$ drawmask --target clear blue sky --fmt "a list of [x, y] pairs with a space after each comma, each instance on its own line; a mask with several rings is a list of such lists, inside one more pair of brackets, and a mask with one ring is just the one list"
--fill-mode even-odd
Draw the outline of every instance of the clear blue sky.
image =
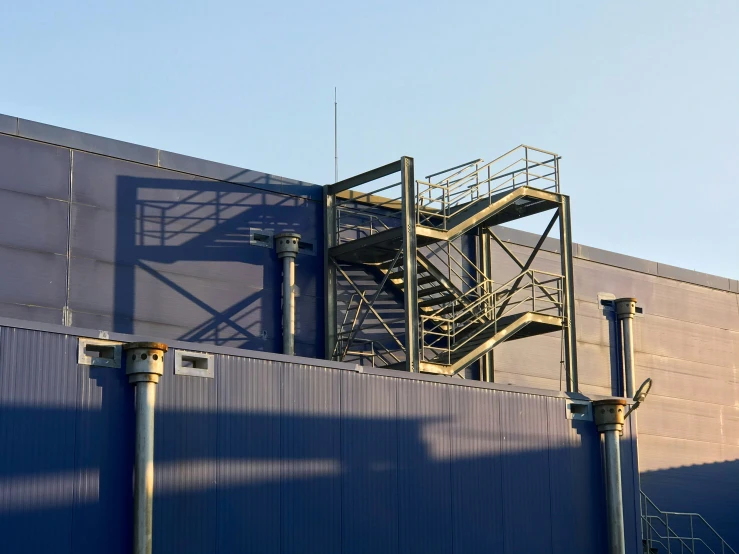
[[322, 184], [333, 180], [333, 86], [339, 88], [340, 176], [346, 177], [406, 155], [414, 156], [420, 175], [477, 157], [489, 159], [523, 142], [562, 154], [563, 191], [572, 196], [574, 240], [581, 243], [727, 277], [739, 278], [739, 4], [738, 0], [672, 1], [492, 2], [194, 2], [172, 2], [4, 2], [0, 8], [0, 112], [21, 117]]

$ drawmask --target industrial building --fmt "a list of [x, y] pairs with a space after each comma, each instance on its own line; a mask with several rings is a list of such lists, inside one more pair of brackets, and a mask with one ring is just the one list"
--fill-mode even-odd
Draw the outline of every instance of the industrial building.
[[[560, 155], [529, 146], [420, 177], [408, 155], [330, 186], [317, 185], [0, 115], [0, 474], [0, 531], [4, 552], [344, 552], [506, 552], [733, 552], [738, 544], [739, 471], [739, 282], [572, 243], [570, 222], [578, 213], [559, 178]], [[523, 217], [544, 218], [540, 235], [505, 226]], [[625, 420], [605, 421], [598, 408], [631, 411]]]

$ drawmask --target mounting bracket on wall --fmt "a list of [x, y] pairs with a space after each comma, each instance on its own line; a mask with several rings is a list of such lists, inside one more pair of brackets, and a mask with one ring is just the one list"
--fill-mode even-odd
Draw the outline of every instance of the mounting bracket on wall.
[[122, 350], [121, 343], [113, 341], [80, 337], [78, 343], [78, 364], [112, 368], [116, 369], [121, 367]]

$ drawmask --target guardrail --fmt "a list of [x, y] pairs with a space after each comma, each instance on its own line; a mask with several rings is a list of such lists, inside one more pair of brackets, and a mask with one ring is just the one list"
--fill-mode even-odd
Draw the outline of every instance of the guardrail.
[[[736, 552], [699, 513], [662, 511], [656, 505], [644, 492], [640, 490], [640, 503], [642, 539], [648, 548], [661, 547], [669, 554], [683, 553], [688, 554], [708, 553], [713, 554], [736, 554]], [[708, 536], [698, 534], [702, 529]]]

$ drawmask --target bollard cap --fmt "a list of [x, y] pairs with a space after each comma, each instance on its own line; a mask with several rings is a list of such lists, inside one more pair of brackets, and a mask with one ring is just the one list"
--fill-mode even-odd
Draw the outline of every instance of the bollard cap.
[[134, 384], [138, 382], [149, 382], [158, 383], [160, 377], [163, 373], [163, 361], [164, 355], [168, 348], [166, 344], [154, 342], [135, 342], [122, 345], [125, 353], [124, 358], [126, 362], [126, 373], [129, 378], [129, 383]]
[[301, 235], [295, 232], [284, 232], [275, 236], [275, 248], [277, 252], [278, 258], [289, 257], [297, 257]]
[[635, 316], [636, 310], [637, 298], [619, 298], [614, 301], [616, 306], [616, 311], [619, 318], [630, 317]]
[[625, 419], [626, 408], [628, 403], [626, 399], [614, 397], [614, 398], [593, 401], [593, 410], [594, 420], [600, 432], [614, 429], [619, 431], [622, 429]]

